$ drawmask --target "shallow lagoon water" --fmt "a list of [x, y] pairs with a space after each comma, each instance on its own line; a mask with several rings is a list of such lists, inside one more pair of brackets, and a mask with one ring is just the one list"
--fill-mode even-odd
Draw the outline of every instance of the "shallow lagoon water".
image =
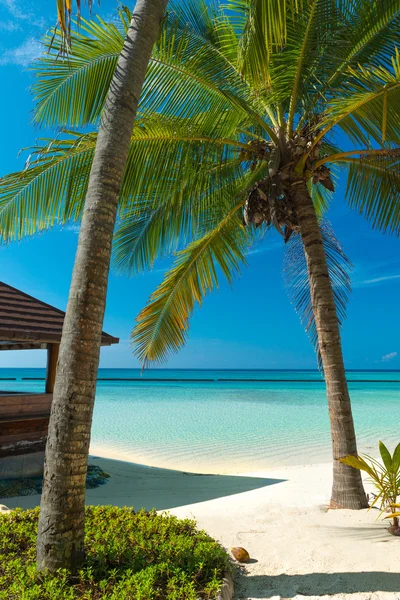
[[[115, 380], [98, 382], [92, 433], [92, 451], [151, 465], [204, 472], [233, 472], [253, 471], [287, 465], [325, 462], [330, 459], [330, 431], [324, 384], [318, 371], [248, 371], [150, 370], [141, 377], [139, 370], [100, 369], [98, 378]], [[395, 418], [400, 397], [400, 372], [386, 371], [348, 371], [349, 384], [360, 452], [373, 454], [380, 438], [391, 447], [400, 440]], [[17, 381], [0, 382], [0, 388], [41, 391], [44, 385], [42, 381], [23, 381], [21, 377], [44, 377], [44, 371], [39, 369], [1, 369], [0, 377], [15, 376]], [[175, 381], [153, 381], [153, 379], [170, 379]], [[131, 377], [138, 381], [127, 381]]]

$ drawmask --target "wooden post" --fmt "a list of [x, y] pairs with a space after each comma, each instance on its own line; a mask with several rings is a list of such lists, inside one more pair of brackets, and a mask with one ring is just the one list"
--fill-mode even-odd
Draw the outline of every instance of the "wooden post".
[[46, 383], [46, 393], [53, 393], [55, 381], [57, 364], [59, 351], [59, 344], [48, 344], [47, 366]]

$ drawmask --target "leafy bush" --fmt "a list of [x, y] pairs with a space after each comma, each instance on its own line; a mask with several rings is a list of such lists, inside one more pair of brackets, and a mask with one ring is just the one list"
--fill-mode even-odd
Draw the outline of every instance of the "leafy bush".
[[204, 532], [196, 529], [195, 522], [187, 519], [181, 520], [173, 516], [142, 511], [135, 513], [131, 508], [101, 507], [87, 507], [85, 536], [86, 560], [84, 567], [75, 579], [71, 580], [67, 571], [59, 571], [56, 575], [37, 573], [35, 563], [35, 550], [39, 509], [24, 511], [19, 509], [0, 516], [0, 600], [191, 600], [215, 598], [222, 584], [223, 574], [229, 566], [228, 556], [219, 544]]
[[388, 531], [394, 535], [400, 535], [399, 519], [400, 513], [396, 511], [400, 506], [397, 502], [397, 499], [400, 495], [400, 442], [396, 447], [392, 456], [385, 445], [380, 440], [379, 447], [382, 463], [369, 456], [362, 457], [349, 455], [344, 458], [340, 459], [343, 463], [365, 472], [369, 475], [372, 482], [377, 490], [377, 492], [370, 508], [378, 504], [382, 513], [390, 512], [384, 517], [393, 519], [393, 523]]

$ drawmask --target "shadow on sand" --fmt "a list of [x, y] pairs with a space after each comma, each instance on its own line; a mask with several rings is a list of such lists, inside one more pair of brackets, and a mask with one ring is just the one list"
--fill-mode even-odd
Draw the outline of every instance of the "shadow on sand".
[[98, 464], [112, 477], [105, 485], [93, 490], [87, 490], [87, 504], [108, 504], [133, 506], [136, 510], [140, 508], [163, 510], [219, 498], [241, 493], [280, 483], [285, 480], [243, 476], [225, 475], [199, 474], [174, 470], [149, 467], [121, 461], [91, 457], [90, 462], [94, 464]]
[[325, 527], [324, 530], [328, 536], [340, 537], [344, 540], [351, 538], [357, 540], [361, 543], [365, 540], [376, 542], [391, 544], [398, 544], [399, 542], [397, 537], [389, 535], [387, 531], [389, 524], [387, 521], [385, 525], [381, 522], [355, 527], [345, 527], [339, 528], [329, 527]]
[[314, 573], [299, 575], [285, 575], [269, 576], [259, 575], [255, 576], [243, 575], [238, 578], [238, 597], [264, 598], [269, 598], [280, 595], [284, 598], [293, 598], [297, 594], [307, 596], [320, 596], [338, 594], [385, 592], [400, 592], [400, 574], [396, 573], [376, 571], [378, 572], [349, 572], [328, 574], [324, 573]]
[[[104, 485], [94, 489], [86, 489], [86, 504], [99, 505], [132, 506], [136, 510], [141, 508], [163, 510], [206, 501], [241, 493], [280, 483], [283, 479], [272, 479], [243, 476], [200, 474], [150, 467], [127, 462], [90, 456], [89, 464], [98, 465], [111, 476]], [[10, 508], [20, 507], [29, 509], [40, 504], [40, 495], [27, 496], [16, 497], [0, 500]]]

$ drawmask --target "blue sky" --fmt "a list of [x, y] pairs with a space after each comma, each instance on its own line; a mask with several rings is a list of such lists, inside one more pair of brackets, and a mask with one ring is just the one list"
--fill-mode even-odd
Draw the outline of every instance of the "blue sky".
[[[294, 311], [287, 298], [282, 279], [283, 246], [279, 234], [272, 232], [248, 255], [248, 266], [236, 281], [232, 290], [222, 281], [219, 291], [211, 294], [193, 316], [188, 345], [178, 354], [172, 357], [166, 366], [170, 368], [314, 368], [316, 364], [313, 351]], [[344, 185], [342, 181], [328, 216], [353, 265], [353, 291], [343, 332], [343, 343], [346, 367], [356, 369], [400, 368], [400, 330], [398, 309], [400, 285], [400, 241], [373, 231], [363, 218], [349, 210], [344, 200]], [[3, 92], [0, 97], [0, 108], [2, 116], [2, 153], [0, 176], [24, 167], [24, 155], [18, 158], [19, 149], [33, 144], [40, 133], [30, 125], [32, 102], [29, 89], [32, 80], [28, 68], [30, 61], [40, 53], [40, 38], [55, 21], [55, 2], [41, 0], [31, 5], [15, 0], [0, 0], [0, 70]], [[0, 249], [1, 280], [60, 308], [65, 309], [77, 241], [76, 228], [57, 229]], [[161, 281], [166, 262], [156, 266], [152, 272], [130, 279], [111, 274], [104, 330], [122, 339], [120, 345], [102, 350], [101, 367], [139, 367], [129, 347], [129, 336], [135, 317], [156, 285]], [[44, 366], [46, 353], [39, 351], [1, 352], [0, 367], [21, 366]], [[99, 12], [108, 19], [115, 13], [115, 2], [103, 0]]]

